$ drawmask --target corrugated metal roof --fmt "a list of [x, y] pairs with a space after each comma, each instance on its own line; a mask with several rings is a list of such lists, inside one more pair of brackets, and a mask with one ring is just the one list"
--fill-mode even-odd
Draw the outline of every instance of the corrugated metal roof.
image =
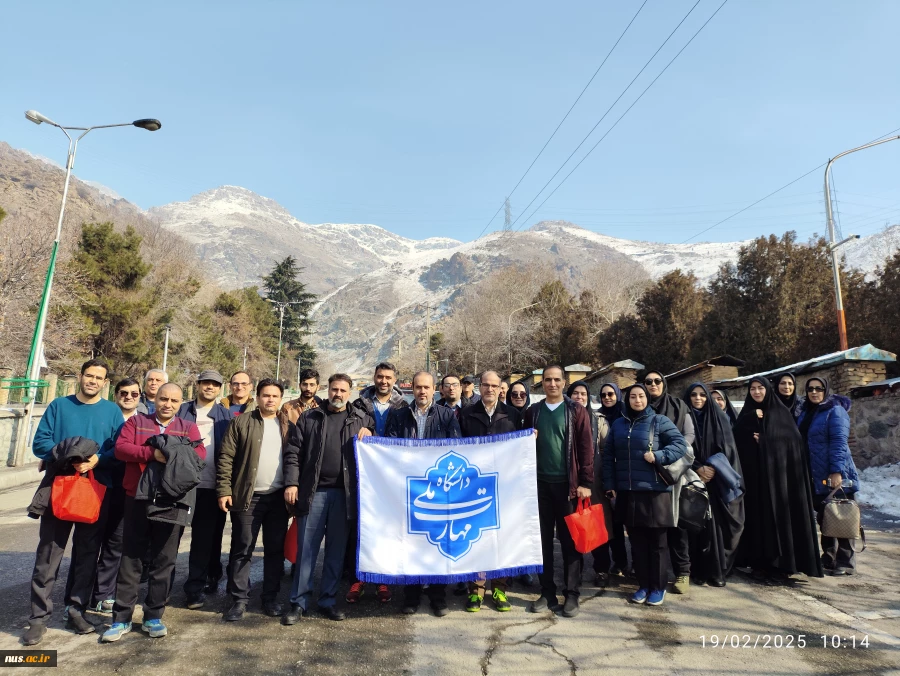
[[821, 356], [813, 359], [784, 366], [771, 370], [731, 379], [716, 381], [715, 385], [740, 385], [755, 377], [766, 377], [789, 371], [797, 375], [848, 361], [869, 361], [892, 362], [896, 361], [896, 354], [876, 348], [870, 344], [862, 346]]
[[632, 369], [638, 371], [644, 368], [644, 365], [633, 360], [627, 359], [629, 360], [622, 360], [603, 367], [587, 376], [586, 376], [585, 380], [592, 380], [614, 369]]
[[585, 372], [589, 373], [592, 371], [592, 367], [581, 364], [572, 364], [574, 365], [564, 366], [565, 371], [581, 372]]
[[666, 376], [667, 379], [676, 378], [695, 370], [710, 366], [726, 366], [743, 367], [745, 362], [735, 357], [726, 354], [712, 358], [696, 364], [686, 367]]

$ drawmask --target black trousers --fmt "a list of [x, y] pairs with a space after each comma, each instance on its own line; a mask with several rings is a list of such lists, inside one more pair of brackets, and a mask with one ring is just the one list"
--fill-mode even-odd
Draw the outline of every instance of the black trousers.
[[113, 623], [130, 623], [138, 599], [143, 557], [149, 552], [150, 564], [147, 593], [143, 608], [143, 621], [161, 618], [169, 599], [180, 539], [184, 527], [173, 524], [149, 520], [147, 516], [148, 500], [137, 501], [129, 495], [125, 499], [124, 535], [123, 550], [117, 581], [116, 600], [113, 611]]
[[613, 519], [612, 528], [609, 541], [592, 551], [593, 561], [593, 569], [595, 573], [608, 573], [613, 564], [624, 573], [628, 571], [624, 526]]
[[[855, 569], [856, 558], [853, 548], [853, 541], [849, 539], [828, 537], [821, 535], [822, 561], [825, 568], [844, 568]], [[827, 494], [814, 495], [813, 503], [816, 510], [821, 515]], [[853, 494], [848, 494], [849, 498], [853, 499]]]
[[651, 590], [665, 590], [668, 582], [666, 555], [668, 550], [667, 535], [668, 528], [661, 528], [629, 526], [629, 535], [631, 546], [633, 563], [639, 587]]
[[288, 513], [283, 495], [283, 491], [279, 489], [271, 493], [253, 495], [249, 508], [245, 511], [231, 511], [232, 533], [228, 572], [228, 591], [235, 602], [245, 602], [249, 599], [250, 585], [250, 565], [260, 530], [262, 528], [264, 556], [262, 602], [274, 601], [279, 591], [284, 569], [284, 543], [288, 527]]
[[542, 596], [556, 597], [557, 588], [554, 578], [554, 528], [561, 545], [564, 573], [564, 587], [563, 592], [565, 596], [579, 596], [583, 565], [583, 557], [576, 549], [564, 518], [576, 510], [575, 501], [569, 499], [569, 482], [551, 483], [537, 480], [537, 492], [542, 549], [543, 571], [539, 576]]
[[[91, 603], [92, 607], [105, 600], [115, 599], [116, 593], [116, 583], [122, 552], [124, 533], [125, 489], [121, 486], [107, 488], [105, 499], [108, 503], [108, 510], [103, 533]], [[70, 567], [70, 578], [73, 571]]]
[[[410, 584], [404, 586], [404, 606], [419, 606], [423, 589], [423, 585], [419, 584]], [[431, 584], [425, 591], [431, 603], [438, 601], [446, 601], [447, 584]]]
[[197, 488], [196, 493], [196, 502], [194, 515], [191, 522], [191, 542], [189, 560], [189, 572], [183, 588], [186, 594], [193, 595], [201, 593], [208, 579], [217, 581], [222, 577], [223, 571], [221, 556], [223, 533], [226, 521], [226, 513], [219, 508], [215, 489]]
[[31, 621], [46, 623], [54, 608], [51, 597], [65, 549], [74, 526], [72, 555], [65, 593], [65, 604], [73, 606], [83, 611], [90, 603], [97, 566], [97, 558], [100, 550], [108, 507], [104, 497], [98, 521], [92, 524], [78, 523], [57, 519], [49, 506], [40, 520], [39, 539], [32, 576], [31, 593]]
[[690, 546], [689, 534], [687, 530], [677, 527], [669, 527], [667, 536], [670, 558], [673, 572], [676, 577], [681, 576], [689, 576], [691, 571]]

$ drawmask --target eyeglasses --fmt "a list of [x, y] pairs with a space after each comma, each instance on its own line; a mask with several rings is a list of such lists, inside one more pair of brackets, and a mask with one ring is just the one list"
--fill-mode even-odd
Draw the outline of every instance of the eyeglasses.
[[700, 392], [693, 392], [689, 395], [693, 398], [705, 398], [706, 396], [704, 393]]
[[248, 382], [231, 382], [230, 384], [232, 388], [239, 387], [247, 387], [251, 384]]
[[121, 398], [140, 398], [140, 392], [135, 392], [121, 391], [116, 394]]
[[663, 380], [659, 378], [652, 379], [648, 378], [649, 379], [645, 379], [644, 384], [647, 385], [661, 385], [663, 382]]
[[600, 396], [602, 398], [615, 398], [616, 394], [613, 392], [607, 392], [605, 393], [601, 393]]
[[520, 399], [518, 398], [525, 399], [526, 397], [526, 393], [522, 392], [514, 392], [510, 394], [510, 397], [516, 399]]
[[806, 388], [808, 393], [815, 392], [825, 392], [825, 388], [824, 387], [816, 386], [811, 386]]

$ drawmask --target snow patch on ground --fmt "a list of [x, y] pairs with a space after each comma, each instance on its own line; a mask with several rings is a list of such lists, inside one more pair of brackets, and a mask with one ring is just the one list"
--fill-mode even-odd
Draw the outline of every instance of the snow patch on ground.
[[881, 466], [870, 467], [860, 472], [860, 489], [857, 495], [857, 500], [861, 505], [868, 506], [889, 515], [900, 517], [900, 462]]

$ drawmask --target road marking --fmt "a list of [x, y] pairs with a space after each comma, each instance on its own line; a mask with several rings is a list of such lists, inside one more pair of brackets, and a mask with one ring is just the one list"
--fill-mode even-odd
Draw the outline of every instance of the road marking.
[[831, 619], [879, 640], [888, 645], [900, 647], [900, 637], [880, 630], [854, 616], [841, 611], [826, 603], [805, 594], [789, 592], [789, 595], [811, 607], [817, 614]]

